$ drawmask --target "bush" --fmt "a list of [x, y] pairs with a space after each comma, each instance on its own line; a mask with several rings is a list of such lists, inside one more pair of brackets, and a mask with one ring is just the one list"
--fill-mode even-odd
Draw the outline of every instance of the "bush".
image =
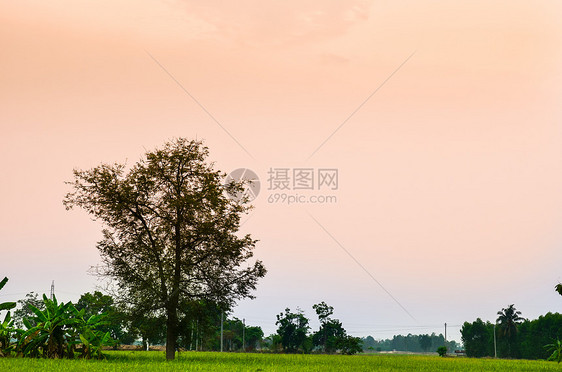
[[360, 338], [347, 335], [337, 343], [340, 349], [342, 354], [351, 355], [353, 355], [357, 353], [362, 352], [362, 342]]
[[441, 346], [437, 348], [437, 353], [440, 355], [438, 356], [444, 357], [447, 353], [447, 348], [445, 346]]

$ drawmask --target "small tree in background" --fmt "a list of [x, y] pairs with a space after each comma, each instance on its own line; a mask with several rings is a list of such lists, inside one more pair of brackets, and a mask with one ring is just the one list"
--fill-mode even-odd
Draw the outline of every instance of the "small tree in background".
[[360, 338], [351, 336], [350, 335], [346, 335], [338, 341], [338, 348], [342, 354], [351, 355], [362, 352], [362, 342]]
[[303, 311], [298, 308], [294, 314], [289, 308], [285, 308], [285, 313], [280, 313], [277, 317], [276, 325], [278, 325], [278, 329], [277, 332], [281, 339], [281, 343], [286, 352], [294, 353], [300, 350], [306, 353], [307, 347], [306, 343], [308, 330], [310, 329], [309, 325], [309, 321], [304, 315]]
[[478, 357], [493, 356], [493, 324], [482, 321], [479, 317], [473, 322], [464, 322], [464, 323], [461, 329], [461, 338], [468, 357]]
[[264, 333], [261, 327], [257, 326], [246, 326], [246, 338], [245, 342], [246, 346], [246, 350], [251, 351], [256, 350], [259, 346], [260, 348], [263, 341]]
[[30, 323], [35, 326], [33, 318], [35, 315], [31, 309], [30, 305], [40, 310], [45, 310], [45, 305], [43, 301], [36, 292], [31, 292], [26, 294], [25, 298], [17, 301], [17, 307], [13, 314], [14, 323], [19, 329], [24, 327], [23, 319], [27, 318]]
[[353, 337], [348, 335], [341, 322], [337, 319], [333, 319], [330, 317], [333, 313], [333, 307], [329, 306], [324, 302], [313, 305], [313, 308], [317, 314], [320, 322], [320, 329], [312, 335], [312, 341], [314, 346], [321, 346], [323, 351], [329, 353], [333, 353], [339, 350], [344, 354], [354, 354], [362, 351], [361, 345], [362, 343], [360, 338]]
[[126, 315], [118, 310], [116, 306], [113, 297], [103, 294], [98, 291], [91, 293], [83, 293], [75, 305], [77, 310], [84, 310], [84, 317], [86, 320], [93, 316], [104, 314], [104, 325], [99, 326], [99, 330], [104, 332], [109, 332], [112, 338], [121, 342], [126, 343], [131, 340], [128, 338], [124, 329], [124, 324], [126, 319]]
[[343, 336], [345, 333], [340, 322], [336, 322], [329, 317], [333, 314], [333, 307], [327, 305], [324, 301], [312, 306], [316, 313], [320, 322], [320, 329], [313, 334], [313, 342], [314, 346], [321, 346], [323, 352], [334, 352], [336, 349], [335, 338], [339, 336]]

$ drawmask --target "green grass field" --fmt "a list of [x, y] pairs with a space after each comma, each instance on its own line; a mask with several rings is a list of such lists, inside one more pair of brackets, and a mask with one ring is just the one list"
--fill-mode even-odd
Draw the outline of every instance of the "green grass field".
[[470, 371], [562, 371], [557, 363], [542, 361], [480, 359], [462, 358], [442, 358], [435, 356], [391, 355], [357, 355], [353, 356], [333, 355], [299, 355], [201, 352], [183, 352], [173, 362], [165, 362], [164, 352], [122, 351], [107, 352], [107, 360], [58, 360], [7, 358], [0, 358], [0, 371], [125, 371], [129, 370], [148, 371], [308, 371]]

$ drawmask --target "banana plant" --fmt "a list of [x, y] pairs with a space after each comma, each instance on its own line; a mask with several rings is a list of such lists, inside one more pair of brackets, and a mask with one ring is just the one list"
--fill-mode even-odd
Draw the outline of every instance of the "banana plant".
[[[10, 310], [16, 307], [16, 302], [5, 302], [0, 304], [0, 311], [8, 310], [7, 315], [6, 313], [4, 320], [0, 324], [0, 356], [5, 356], [10, 354], [13, 349], [13, 345], [11, 344], [12, 337], [16, 330], [13, 327], [13, 321], [11, 318]], [[4, 277], [0, 282], [0, 290], [5, 286], [8, 281], [8, 277]]]
[[111, 346], [114, 342], [109, 332], [103, 332], [98, 329], [110, 323], [105, 320], [106, 314], [93, 315], [85, 320], [85, 309], [78, 311], [72, 303], [58, 303], [55, 296], [51, 301], [43, 294], [43, 301], [46, 309], [41, 310], [30, 304], [29, 308], [36, 315], [31, 318], [25, 318], [23, 322], [27, 330], [20, 333], [17, 350], [22, 356], [56, 358], [74, 358], [75, 352], [80, 352], [80, 357], [87, 358], [103, 358], [102, 350], [103, 346]]
[[75, 316], [78, 320], [80, 324], [76, 328], [78, 333], [78, 337], [82, 346], [78, 351], [81, 353], [81, 357], [86, 359], [97, 358], [103, 358], [102, 350], [104, 346], [111, 346], [116, 343], [112, 338], [110, 332], [104, 332], [99, 330], [99, 328], [110, 324], [106, 319], [107, 315], [106, 313], [98, 314], [90, 316], [87, 320], [84, 317], [85, 313], [85, 309], [75, 312]]
[[553, 361], [557, 361], [559, 364], [562, 360], [562, 342], [558, 338], [554, 343], [546, 345], [545, 346], [546, 349], [550, 352], [552, 352], [551, 356], [547, 359]]
[[14, 322], [11, 317], [9, 310], [4, 319], [0, 324], [0, 356], [9, 356], [15, 349], [15, 345], [12, 344], [13, 337], [17, 335], [17, 329], [13, 327]]
[[50, 300], [43, 294], [43, 300], [45, 304], [45, 310], [42, 311], [32, 305], [28, 305], [35, 315], [32, 319], [36, 325], [32, 325], [29, 319], [25, 318], [23, 322], [27, 329], [21, 336], [19, 344], [19, 349], [24, 356], [53, 358], [74, 357], [72, 345], [72, 340], [70, 332], [74, 326], [80, 323], [72, 314], [76, 311], [71, 302], [59, 304], [55, 296]]
[[104, 357], [102, 350], [104, 346], [110, 346], [113, 341], [109, 332], [93, 331], [87, 328], [83, 333], [79, 335], [82, 345], [81, 356], [86, 359], [96, 358], [100, 359]]

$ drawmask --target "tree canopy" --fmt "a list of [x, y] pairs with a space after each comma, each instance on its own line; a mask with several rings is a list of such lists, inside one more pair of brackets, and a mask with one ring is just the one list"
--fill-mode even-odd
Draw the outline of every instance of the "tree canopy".
[[261, 261], [250, 262], [256, 242], [250, 235], [238, 236], [241, 215], [249, 209], [247, 197], [229, 198], [226, 194], [237, 195], [243, 191], [243, 183], [235, 181], [224, 184], [225, 174], [213, 169], [213, 164], [207, 162], [208, 149], [200, 142], [180, 138], [167, 143], [161, 148], [147, 153], [129, 169], [125, 164], [102, 164], [89, 170], [75, 170], [72, 190], [65, 196], [64, 203], [67, 208], [80, 207], [104, 224], [103, 239], [97, 243], [104, 265], [99, 270], [99, 274], [115, 279], [119, 291], [128, 302], [147, 311], [163, 311], [166, 317], [166, 355], [168, 359], [174, 359], [178, 330], [178, 305], [184, 301], [211, 300], [225, 309], [230, 308], [239, 299], [249, 297], [266, 270]]
[[285, 313], [280, 313], [277, 317], [276, 325], [278, 325], [278, 329], [277, 332], [280, 337], [282, 345], [286, 352], [293, 353], [299, 350], [306, 351], [311, 348], [306, 343], [308, 330], [310, 329], [309, 325], [309, 321], [305, 316], [302, 310], [298, 308], [294, 314], [289, 308], [285, 308]]

